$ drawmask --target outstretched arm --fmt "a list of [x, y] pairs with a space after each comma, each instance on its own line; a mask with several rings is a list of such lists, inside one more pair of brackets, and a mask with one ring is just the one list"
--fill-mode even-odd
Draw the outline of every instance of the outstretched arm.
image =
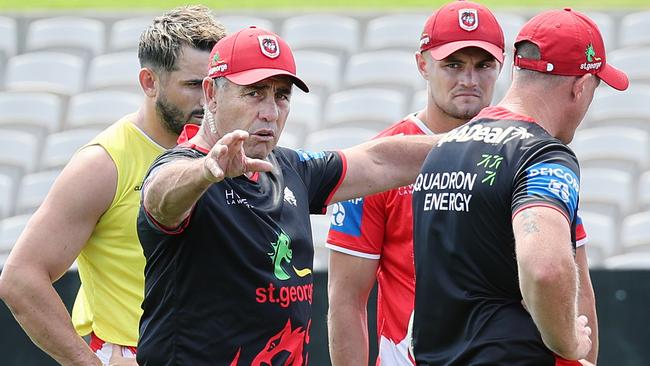
[[353, 198], [360, 197], [413, 183], [428, 153], [438, 141], [441, 135], [432, 136], [392, 136], [377, 139], [343, 150], [347, 163], [347, 173], [341, 185], [334, 195], [330, 203], [337, 202]]
[[248, 137], [248, 133], [240, 130], [236, 130], [225, 135], [215, 144], [207, 155], [200, 159], [181, 159], [162, 166], [159, 171], [145, 182], [144, 189], [144, 207], [151, 216], [159, 223], [167, 227], [177, 227], [184, 219], [188, 217], [192, 208], [205, 191], [214, 183], [221, 182], [224, 178], [239, 176], [247, 172], [256, 172], [269, 171], [273, 168], [269, 162], [258, 159], [247, 158], [244, 152], [243, 143]]
[[335, 250], [330, 251], [328, 278], [328, 296], [329, 300], [328, 319], [330, 357], [333, 366], [346, 366], [367, 365], [369, 356], [367, 317], [367, 308], [368, 298], [376, 279], [376, 273], [378, 265], [378, 260], [357, 257], [342, 253]]
[[543, 206], [522, 209], [513, 219], [513, 227], [521, 293], [526, 306], [539, 330], [544, 342], [549, 349], [565, 359], [575, 360], [584, 358], [591, 349], [590, 329], [587, 325], [588, 319], [582, 315], [578, 316], [577, 302], [578, 290], [578, 277], [570, 240], [570, 228], [566, 218], [555, 209]]
[[81, 251], [99, 219], [111, 203], [117, 186], [117, 171], [114, 163], [104, 149], [98, 146], [90, 146], [77, 153], [58, 177], [43, 203], [34, 214], [16, 243], [3, 269], [0, 279], [0, 295], [31, 340], [59, 363], [65, 365], [101, 365], [99, 360], [75, 330], [68, 312], [52, 284], [62, 276]]

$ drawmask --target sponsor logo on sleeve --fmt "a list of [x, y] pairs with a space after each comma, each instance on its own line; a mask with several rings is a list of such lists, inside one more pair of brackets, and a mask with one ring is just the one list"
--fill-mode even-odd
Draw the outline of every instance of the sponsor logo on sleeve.
[[318, 152], [313, 152], [305, 150], [300, 149], [296, 149], [298, 150], [295, 150], [298, 155], [301, 162], [305, 162], [305, 161], [321, 159], [325, 158], [325, 152], [322, 151]]
[[348, 201], [340, 202], [333, 206], [332, 216], [331, 217], [331, 229], [342, 233], [354, 236], [361, 236], [361, 224], [363, 213], [363, 198], [357, 198]]
[[577, 206], [578, 197], [580, 189], [578, 177], [571, 169], [563, 165], [555, 163], [538, 163], [533, 165], [526, 170], [527, 186], [527, 193], [530, 195], [548, 197], [559, 200], [564, 203], [569, 214], [572, 216]]

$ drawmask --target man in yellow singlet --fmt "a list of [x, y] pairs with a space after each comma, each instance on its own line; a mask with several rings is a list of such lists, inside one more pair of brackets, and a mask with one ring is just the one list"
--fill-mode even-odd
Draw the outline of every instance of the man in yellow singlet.
[[[44, 202], [32, 217], [16, 244], [3, 269], [0, 279], [0, 295], [33, 342], [62, 365], [134, 365], [143, 296], [145, 259], [136, 232], [136, 225], [142, 180], [148, 168], [157, 156], [175, 145], [178, 136], [186, 123], [200, 124], [203, 116], [202, 81], [206, 75], [209, 55], [214, 44], [226, 34], [223, 26], [215, 20], [208, 9], [202, 6], [189, 6], [174, 9], [157, 18], [141, 35], [138, 52], [141, 68], [138, 75], [140, 85], [144, 93], [144, 100], [139, 110], [124, 117], [109, 127], [76, 153], [59, 176]], [[76, 258], [82, 283], [71, 317], [51, 284], [62, 276]], [[83, 340], [82, 335], [90, 335], [90, 346]]]

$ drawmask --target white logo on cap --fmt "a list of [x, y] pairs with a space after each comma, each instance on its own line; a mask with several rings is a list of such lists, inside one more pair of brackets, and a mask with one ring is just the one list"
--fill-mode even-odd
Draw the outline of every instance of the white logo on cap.
[[472, 31], [478, 28], [478, 13], [476, 9], [460, 9], [458, 12], [459, 26], [463, 29], [467, 31]]
[[280, 49], [279, 44], [275, 36], [271, 35], [259, 35], [258, 38], [261, 50], [264, 55], [270, 58], [277, 58], [280, 54]]

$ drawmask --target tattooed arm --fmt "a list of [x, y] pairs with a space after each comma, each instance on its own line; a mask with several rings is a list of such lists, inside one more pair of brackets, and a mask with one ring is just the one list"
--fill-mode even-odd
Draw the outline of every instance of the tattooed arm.
[[521, 292], [526, 306], [539, 330], [547, 347], [563, 358], [574, 360], [585, 357], [591, 348], [590, 333], [586, 317], [577, 315], [578, 276], [572, 250], [569, 224], [565, 216], [555, 209], [543, 206], [528, 207], [517, 213], [513, 220], [513, 228], [516, 244], [515, 246]]

